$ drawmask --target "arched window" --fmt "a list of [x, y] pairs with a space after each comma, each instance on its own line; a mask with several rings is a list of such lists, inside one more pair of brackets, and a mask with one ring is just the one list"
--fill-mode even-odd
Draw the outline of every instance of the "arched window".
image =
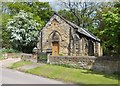
[[88, 44], [88, 54], [89, 56], [93, 56], [94, 54], [94, 44], [91, 39], [90, 41], [89, 39]]
[[57, 42], [59, 41], [59, 35], [55, 32], [57, 31], [55, 31], [52, 36], [52, 42], [58, 41]]

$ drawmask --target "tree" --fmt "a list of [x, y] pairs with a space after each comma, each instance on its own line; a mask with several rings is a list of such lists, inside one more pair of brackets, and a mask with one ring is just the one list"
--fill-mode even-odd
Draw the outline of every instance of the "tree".
[[[44, 26], [45, 24], [45, 22], [47, 22], [52, 14], [53, 12], [53, 11], [48, 2], [8, 2], [3, 4], [6, 4], [8, 10], [10, 14], [11, 15], [15, 15], [15, 14], [20, 12], [20, 10], [24, 10], [24, 11], [33, 13], [34, 14], [33, 17], [37, 22], [42, 23], [40, 24]], [[42, 20], [44, 22], [39, 22]]]
[[13, 48], [18, 49], [16, 50], [22, 51], [27, 53], [31, 53], [33, 48], [36, 46], [37, 41], [38, 37], [37, 38], [39, 28], [38, 30], [39, 25], [40, 27], [41, 25], [34, 20], [33, 19], [33, 14], [28, 12], [22, 11], [20, 11], [17, 15], [12, 18], [14, 19], [10, 19], [10, 20], [7, 24], [7, 31], [11, 32], [10, 33], [10, 38], [11, 38], [10, 40], [12, 44]]
[[109, 55], [115, 55], [113, 54], [118, 55], [120, 55], [120, 44], [119, 46], [120, 42], [120, 17], [119, 13], [118, 8], [114, 8], [114, 11], [113, 12], [109, 11], [108, 13], [104, 14], [103, 15], [103, 19], [106, 24], [106, 26], [102, 32], [101, 30], [101, 34], [103, 38], [104, 36], [104, 41], [105, 49]]
[[1, 20], [2, 25], [1, 30], [2, 28], [2, 47], [6, 48], [10, 48], [11, 46], [10, 41], [9, 43], [10, 37], [9, 39], [10, 34], [9, 33], [6, 29], [6, 25], [8, 21], [9, 18], [10, 20], [11, 16], [5, 13], [2, 13], [2, 22]]
[[2, 16], [2, 21], [0, 21], [2, 24], [2, 40], [3, 38], [2, 43], [2, 47], [9, 48], [11, 47], [11, 45], [9, 41], [10, 41], [9, 37], [9, 33], [6, 29], [6, 25], [8, 21], [8, 19], [12, 18], [12, 17], [20, 12], [20, 10], [24, 10], [24, 11], [33, 13], [33, 19], [37, 21], [37, 22], [41, 24], [41, 27], [38, 28], [40, 28], [45, 25], [45, 21], [46, 23], [50, 17], [51, 16], [53, 11], [48, 2], [29, 2], [25, 1], [27, 2], [4, 2], [0, 3], [2, 4], [2, 14], [1, 12]]
[[[86, 2], [74, 1], [70, 1], [70, 0], [67, 2], [61, 2], [63, 7], [64, 5], [65, 7], [66, 8], [62, 11], [61, 9], [59, 12], [61, 14], [64, 16], [62, 17], [67, 17], [68, 19], [68, 20], [73, 19], [75, 20], [73, 20], [72, 21], [74, 21], [74, 23], [81, 27], [86, 28], [91, 27], [91, 26], [93, 23], [94, 18], [95, 14], [95, 12], [97, 9], [97, 7], [98, 3], [90, 2]], [[66, 12], [66, 14], [68, 14], [70, 14], [70, 19], [68, 17], [67, 16], [69, 15], [64, 15], [63, 14], [65, 14], [65, 13], [62, 12]]]

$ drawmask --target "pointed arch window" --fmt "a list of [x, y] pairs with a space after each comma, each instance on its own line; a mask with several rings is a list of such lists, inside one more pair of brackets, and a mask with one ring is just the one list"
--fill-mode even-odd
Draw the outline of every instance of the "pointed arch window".
[[59, 35], [55, 32], [57, 31], [55, 31], [52, 36], [52, 41], [57, 41], [58, 43], [59, 39]]

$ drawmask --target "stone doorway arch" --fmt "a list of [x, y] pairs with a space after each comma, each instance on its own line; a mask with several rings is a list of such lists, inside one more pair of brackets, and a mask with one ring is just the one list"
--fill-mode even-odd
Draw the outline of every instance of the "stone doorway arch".
[[52, 37], [52, 55], [55, 56], [59, 55], [59, 39], [60, 41], [59, 36], [56, 31], [54, 31]]

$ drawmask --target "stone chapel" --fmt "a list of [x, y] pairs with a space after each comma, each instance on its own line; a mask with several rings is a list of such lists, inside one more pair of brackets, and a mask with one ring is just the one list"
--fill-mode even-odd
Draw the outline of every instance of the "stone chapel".
[[37, 45], [37, 47], [40, 53], [41, 52], [47, 52], [47, 50], [51, 50], [51, 55], [54, 56], [64, 55], [65, 56], [102, 56], [102, 49], [100, 43], [100, 39], [99, 39], [87, 30], [88, 29], [82, 28], [67, 20], [58, 14], [56, 13], [54, 13], [54, 14], [50, 19], [45, 26], [45, 27], [42, 28], [39, 33], [39, 41]]

